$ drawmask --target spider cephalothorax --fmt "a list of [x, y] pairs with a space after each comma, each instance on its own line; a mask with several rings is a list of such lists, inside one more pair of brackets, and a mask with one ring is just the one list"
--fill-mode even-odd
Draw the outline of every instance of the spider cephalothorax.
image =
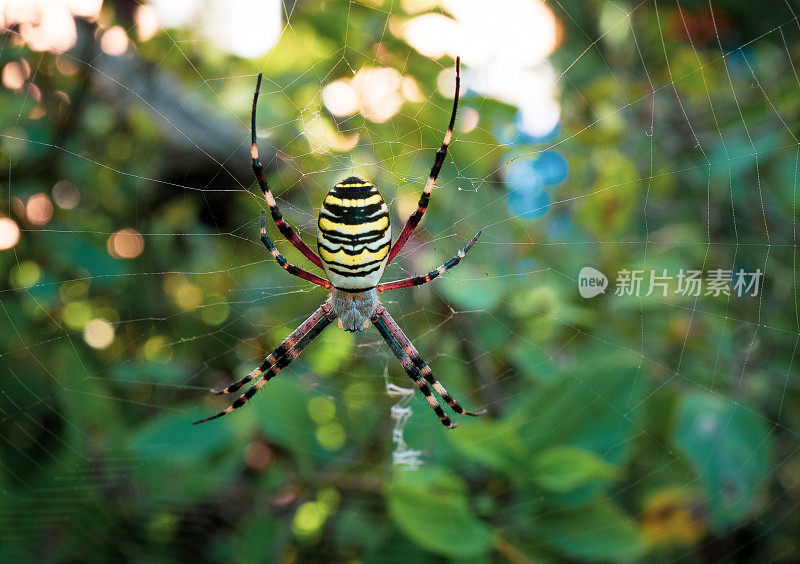
[[439, 267], [427, 274], [385, 283], [379, 283], [385, 268], [403, 247], [424, 213], [450, 143], [456, 115], [460, 82], [459, 61], [457, 57], [455, 94], [449, 125], [417, 207], [408, 220], [396, 241], [392, 245], [388, 207], [375, 186], [368, 181], [352, 176], [336, 184], [323, 200], [318, 221], [317, 254], [309, 248], [283, 219], [264, 175], [256, 144], [256, 108], [262, 77], [259, 73], [251, 114], [251, 150], [253, 170], [269, 207], [273, 219], [280, 232], [307, 258], [328, 275], [326, 279], [289, 263], [279, 252], [267, 235], [265, 213], [261, 213], [261, 240], [280, 265], [290, 273], [330, 290], [329, 298], [263, 361], [261, 365], [239, 381], [215, 392], [221, 394], [234, 393], [253, 380], [258, 380], [230, 406], [218, 414], [195, 422], [202, 423], [222, 416], [245, 404], [262, 387], [294, 359], [325, 327], [338, 318], [338, 328], [351, 332], [366, 329], [371, 322], [383, 337], [408, 374], [420, 389], [443, 424], [451, 428], [456, 426], [444, 412], [430, 390], [430, 385], [457, 413], [476, 416], [485, 412], [472, 413], [464, 410], [435, 378], [432, 371], [378, 299], [378, 292], [425, 284], [459, 263], [480, 236], [480, 230], [463, 250]]

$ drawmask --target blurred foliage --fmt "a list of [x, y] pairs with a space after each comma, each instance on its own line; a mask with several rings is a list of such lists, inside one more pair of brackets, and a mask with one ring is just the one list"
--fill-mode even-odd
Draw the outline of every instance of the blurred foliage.
[[[798, 438], [796, 230], [799, 32], [788, 5], [769, 12], [742, 1], [713, 2], [721, 41], [689, 41], [684, 29], [707, 33], [711, 16], [700, 2], [641, 4], [565, 1], [559, 4], [563, 40], [550, 60], [558, 72], [562, 122], [550, 141], [515, 133], [516, 108], [466, 90], [460, 107], [478, 112], [479, 127], [457, 134], [423, 223], [386, 278], [427, 271], [451, 256], [481, 227], [482, 238], [459, 268], [431, 285], [386, 296], [384, 302], [450, 391], [467, 406], [489, 406], [490, 415], [445, 432], [418, 393], [404, 439], [427, 459], [417, 472], [391, 467], [391, 424], [383, 377], [411, 386], [374, 332], [355, 336], [330, 328], [244, 409], [206, 426], [188, 424], [223, 406], [206, 389], [242, 376], [322, 302], [326, 293], [280, 271], [258, 242], [258, 211], [263, 204], [248, 167], [249, 106], [256, 72], [266, 73], [258, 119], [262, 153], [284, 214], [311, 244], [319, 202], [329, 187], [352, 171], [372, 179], [391, 205], [396, 233], [417, 199], [444, 130], [450, 101], [434, 88], [452, 61], [422, 57], [391, 30], [409, 5], [372, 1], [292, 4], [290, 24], [271, 54], [250, 61], [222, 54], [187, 29], [174, 29], [134, 43], [119, 61], [98, 51], [99, 30], [116, 24], [132, 29], [128, 2], [106, 2], [99, 22], [79, 21], [79, 44], [70, 54], [36, 53], [6, 32], [0, 65], [25, 60], [34, 71], [23, 89], [0, 88], [0, 211], [23, 229], [17, 246], [0, 252], [0, 561], [186, 560], [233, 561], [464, 561], [798, 560], [800, 481]], [[611, 275], [622, 269], [763, 269], [766, 282], [760, 297], [579, 297], [576, 273], [587, 264]], [[390, 66], [415, 79], [423, 95], [385, 123], [329, 115], [319, 90], [365, 66]], [[305, 126], [315, 119], [339, 136], [360, 135], [351, 151], [316, 150]], [[38, 192], [62, 201], [78, 194], [78, 206], [58, 205], [46, 225], [31, 223], [24, 204]], [[142, 234], [145, 251], [130, 260], [114, 257], [109, 237], [125, 227]], [[115, 332], [109, 347], [93, 349], [83, 337], [91, 320], [105, 320]], [[306, 263], [284, 240], [277, 245], [292, 263]]]

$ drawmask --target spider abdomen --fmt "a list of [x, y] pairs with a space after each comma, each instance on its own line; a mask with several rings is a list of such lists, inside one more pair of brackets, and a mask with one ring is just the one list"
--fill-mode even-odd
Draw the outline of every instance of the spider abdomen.
[[321, 207], [318, 223], [318, 249], [326, 273], [332, 285], [336, 288], [352, 292], [361, 291], [375, 287], [382, 276], [391, 244], [391, 235], [388, 208], [376, 187], [368, 181], [355, 177], [349, 177], [335, 185], [326, 196]]

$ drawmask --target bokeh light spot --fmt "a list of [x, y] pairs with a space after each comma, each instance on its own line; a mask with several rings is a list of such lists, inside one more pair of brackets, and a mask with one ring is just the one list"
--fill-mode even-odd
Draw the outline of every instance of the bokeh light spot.
[[566, 180], [568, 173], [568, 162], [562, 155], [552, 150], [548, 150], [541, 153], [538, 158], [534, 161], [533, 165], [543, 184], [549, 186], [555, 186]]
[[307, 407], [310, 417], [318, 424], [324, 424], [333, 420], [336, 410], [335, 404], [327, 398], [323, 397], [314, 397], [309, 400]]
[[346, 433], [343, 427], [339, 423], [331, 422], [317, 428], [316, 433], [316, 437], [319, 444], [327, 450], [337, 450], [343, 446], [346, 438]]
[[403, 96], [409, 101], [417, 103], [424, 101], [425, 98], [416, 81], [416, 80], [411, 77], [407, 76], [402, 78], [400, 89]]
[[26, 216], [29, 222], [35, 225], [40, 226], [44, 225], [52, 218], [53, 212], [53, 206], [49, 196], [43, 193], [39, 193], [30, 197], [26, 204]]
[[459, 27], [455, 21], [441, 14], [432, 13], [419, 16], [407, 22], [403, 28], [402, 33], [407, 42], [423, 55], [437, 59], [447, 54], [448, 50], [461, 42], [461, 33]]
[[80, 202], [80, 191], [76, 185], [66, 180], [59, 180], [53, 187], [52, 191], [53, 199], [60, 208], [69, 210], [77, 207]]
[[202, 292], [198, 287], [190, 283], [188, 283], [181, 286], [175, 296], [177, 305], [185, 310], [189, 310], [197, 308], [202, 302]]
[[84, 330], [83, 336], [85, 341], [90, 347], [101, 350], [106, 348], [111, 345], [114, 339], [114, 327], [107, 321], [99, 317], [88, 322]]
[[48, 51], [65, 52], [74, 46], [77, 38], [77, 32], [73, 16], [78, 15], [89, 17], [96, 16], [100, 9], [101, 1], [94, 0], [90, 3], [74, 0], [70, 2], [54, 2], [50, 0], [12, 0], [5, 2], [5, 9], [0, 20], [4, 27], [8, 28], [16, 26], [20, 37], [32, 49], [36, 51]]
[[129, 42], [127, 34], [123, 28], [119, 26], [114, 26], [103, 33], [100, 43], [102, 49], [107, 55], [118, 56], [123, 55], [127, 50]]
[[107, 248], [110, 255], [116, 258], [131, 259], [139, 256], [144, 251], [144, 238], [136, 231], [130, 228], [126, 228], [118, 231], [109, 237], [107, 244]]
[[460, 133], [465, 134], [471, 132], [479, 125], [480, 115], [474, 108], [466, 107], [459, 112], [459, 124], [458, 129]]
[[341, 135], [331, 123], [318, 114], [308, 121], [304, 121], [304, 133], [310, 142], [312, 151], [316, 153], [325, 153], [331, 150], [342, 152], [348, 151], [355, 147], [358, 141], [359, 137], [357, 133], [350, 136]]
[[335, 370], [340, 369], [342, 363], [349, 359], [352, 354], [352, 349], [355, 343], [355, 334], [351, 332], [341, 331], [337, 331], [330, 333], [326, 333], [324, 339], [318, 340], [317, 345], [313, 350], [308, 352], [306, 356], [314, 368], [319, 374], [326, 375], [330, 374]]
[[93, 20], [98, 16], [104, 0], [69, 0], [67, 3], [71, 11], [75, 16], [79, 16], [89, 20]]
[[337, 508], [341, 501], [341, 495], [333, 486], [321, 489], [317, 495], [318, 502], [324, 506], [329, 513], [333, 513]]
[[698, 542], [707, 532], [701, 503], [696, 493], [689, 490], [683, 490], [679, 488], [669, 488], [652, 493], [646, 501], [642, 517], [642, 528], [645, 539], [651, 546], [670, 545], [691, 546]]
[[[560, 109], [556, 89], [558, 78], [547, 58], [556, 48], [564, 35], [553, 10], [540, 0], [497, 0], [490, 2], [479, 0], [442, 0], [440, 4], [453, 18], [437, 13], [422, 14], [401, 24], [397, 31], [415, 49], [423, 55], [437, 59], [447, 55], [453, 58], [459, 55], [464, 63], [464, 88], [486, 96], [496, 98], [518, 107], [523, 118], [518, 125], [522, 132], [538, 138], [552, 132], [559, 123]], [[437, 80], [438, 89], [443, 96], [453, 96], [453, 67], [443, 69]]]
[[203, 295], [201, 289], [187, 280], [183, 275], [175, 274], [167, 274], [164, 279], [164, 286], [165, 290], [173, 299], [178, 306], [184, 310], [193, 310], [200, 306], [203, 300]]
[[347, 81], [339, 79], [325, 86], [322, 92], [322, 99], [325, 106], [334, 116], [341, 117], [352, 115], [358, 111], [359, 100], [357, 92], [349, 85]]
[[10, 280], [13, 286], [20, 287], [30, 287], [37, 283], [41, 275], [41, 269], [38, 264], [32, 261], [24, 261], [11, 268], [10, 275]]
[[92, 318], [92, 309], [90, 304], [85, 301], [74, 301], [66, 304], [62, 312], [62, 318], [64, 322], [70, 329], [77, 330], [84, 329]]
[[217, 295], [212, 295], [208, 297], [216, 302], [202, 308], [200, 315], [202, 321], [208, 325], [218, 325], [224, 322], [228, 318], [230, 311], [229, 305], [223, 301], [221, 296]]
[[156, 335], [149, 338], [142, 347], [142, 353], [147, 360], [152, 361], [164, 361], [169, 360], [172, 356], [172, 352], [168, 346], [168, 341], [166, 337], [162, 335]]
[[323, 504], [312, 501], [303, 504], [298, 507], [293, 520], [292, 527], [294, 534], [301, 538], [312, 538], [318, 535], [327, 517], [327, 511]]
[[395, 69], [387, 67], [364, 67], [359, 70], [352, 79], [339, 79], [327, 85], [323, 90], [322, 97], [324, 105], [334, 116], [341, 117], [353, 115], [357, 112], [373, 122], [380, 123], [387, 121], [399, 111], [404, 101], [420, 102], [424, 99], [416, 81], [411, 77], [404, 77]]
[[27, 74], [22, 64], [17, 62], [8, 62], [3, 68], [0, 78], [4, 87], [13, 90], [18, 90], [22, 88], [27, 78]]
[[35, 106], [28, 115], [29, 119], [36, 120], [40, 119], [46, 115], [46, 111], [44, 107], [40, 106]]
[[147, 5], [138, 5], [134, 14], [134, 20], [136, 24], [137, 35], [141, 41], [145, 42], [154, 37], [160, 28], [160, 23], [157, 10], [153, 6]]
[[396, 114], [403, 102], [403, 98], [399, 92], [401, 81], [401, 74], [394, 68], [366, 68], [359, 71], [352, 80], [352, 85], [359, 94], [362, 106], [361, 113], [368, 119], [377, 123], [381, 123], [387, 121]]
[[78, 66], [74, 61], [70, 59], [65, 56], [60, 56], [56, 58], [56, 67], [60, 73], [66, 76], [71, 76], [76, 74], [79, 70]]
[[20, 237], [20, 231], [16, 222], [10, 218], [4, 217], [0, 219], [0, 250], [4, 250], [9, 249], [16, 245]]
[[154, 0], [150, 3], [156, 10], [159, 19], [165, 27], [177, 27], [190, 26], [212, 41], [217, 47], [235, 55], [246, 58], [257, 58], [268, 52], [280, 38], [283, 27], [282, 17], [284, 8], [281, 0], [209, 0], [205, 2], [177, 2], [173, 0]]
[[354, 382], [345, 389], [344, 394], [344, 400], [349, 411], [357, 412], [369, 405], [371, 397], [371, 388], [364, 382]]
[[395, 208], [400, 217], [407, 217], [417, 209], [418, 205], [418, 196], [415, 190], [414, 192], [409, 191], [398, 196], [395, 204]]

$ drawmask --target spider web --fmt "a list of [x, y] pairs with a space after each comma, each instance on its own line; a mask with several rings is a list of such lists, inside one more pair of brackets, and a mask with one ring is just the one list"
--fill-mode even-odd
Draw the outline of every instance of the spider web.
[[[395, 460], [420, 471], [448, 467], [474, 485], [479, 472], [464, 463], [475, 450], [492, 452], [506, 428], [479, 419], [446, 436], [420, 394], [410, 399], [397, 390], [412, 385], [375, 331], [352, 335], [329, 328], [246, 406], [215, 425], [186, 425], [225, 406], [206, 391], [245, 375], [325, 299], [326, 293], [280, 271], [258, 241], [258, 212], [265, 205], [249, 170], [249, 106], [256, 71], [265, 72], [258, 117], [259, 148], [282, 213], [309, 245], [314, 240], [320, 199], [335, 182], [354, 173], [374, 181], [391, 207], [395, 235], [418, 200], [447, 122], [453, 77], [449, 50], [431, 61], [408, 27], [417, 17], [449, 18], [474, 33], [452, 6], [373, 1], [326, 3], [324, 16], [289, 1], [280, 7], [282, 26], [274, 48], [262, 57], [219, 64], [227, 55], [202, 29], [184, 25], [144, 42], [129, 19], [127, 56], [77, 49], [55, 56], [20, 47], [21, 27], [5, 28], [2, 64], [25, 60], [28, 83], [53, 90], [86, 81], [81, 99], [69, 99], [88, 134], [85, 145], [36, 125], [58, 111], [69, 125], [70, 105], [41, 104], [38, 90], [21, 88], [3, 98], [4, 214], [21, 228], [20, 243], [5, 252], [0, 394], [0, 508], [6, 558], [32, 539], [57, 532], [69, 540], [53, 554], [77, 554], [74, 543], [86, 543], [90, 554], [136, 554], [136, 547], [163, 541], [168, 558], [196, 554], [198, 537], [213, 537], [202, 551], [223, 560], [236, 545], [220, 532], [232, 528], [253, 539], [260, 519], [269, 512], [268, 551], [298, 556], [291, 539], [315, 543], [338, 508], [347, 515], [380, 515], [381, 476]], [[453, 142], [426, 216], [383, 280], [425, 273], [455, 254], [481, 228], [483, 237], [459, 266], [426, 286], [385, 294], [382, 300], [448, 390], [468, 409], [486, 405], [496, 420], [514, 419], [519, 438], [535, 451], [570, 443], [626, 470], [612, 492], [650, 537], [659, 533], [690, 536], [680, 547], [723, 557], [796, 554], [790, 533], [797, 522], [797, 379], [794, 361], [800, 336], [796, 270], [797, 116], [799, 16], [787, 1], [753, 24], [733, 2], [598, 3], [593, 14], [567, 1], [547, 4], [564, 36], [549, 58], [505, 67], [496, 59], [464, 56], [464, 88]], [[666, 294], [615, 295], [624, 269], [647, 272], [728, 269], [763, 273], [761, 292], [754, 296], [680, 296], [673, 279]], [[588, 265], [608, 276], [609, 289], [592, 299], [579, 295], [579, 271]], [[513, 70], [534, 72], [549, 89], [530, 106], [519, 90], [529, 84]], [[676, 514], [703, 514], [681, 529], [657, 518], [668, 497]], [[313, 270], [269, 224], [277, 245], [292, 263]], [[35, 193], [54, 204], [53, 217], [37, 225]], [[505, 500], [509, 514], [531, 511], [532, 497]], [[300, 480], [281, 480], [275, 462], [289, 459]], [[343, 93], [361, 96], [362, 111], [341, 111]], [[608, 534], [603, 519], [583, 526], [583, 537]], [[382, 80], [397, 83], [376, 102], [368, 95]], [[549, 549], [582, 559], [571, 540]], [[109, 30], [115, 12], [107, 6], [97, 28]], [[334, 545], [323, 540], [318, 553], [341, 559]], [[560, 508], [545, 507], [538, 518], [562, 519]], [[363, 71], [389, 68], [399, 74], [374, 78]], [[390, 544], [410, 559], [416, 550], [399, 541]], [[741, 462], [739, 475], [720, 467], [732, 458]], [[117, 534], [132, 539], [126, 548], [111, 540]], [[441, 28], [443, 45], [459, 32]], [[70, 522], [88, 518], [85, 535]], [[69, 207], [74, 184], [81, 204]], [[505, 82], [491, 74], [500, 65]]]

